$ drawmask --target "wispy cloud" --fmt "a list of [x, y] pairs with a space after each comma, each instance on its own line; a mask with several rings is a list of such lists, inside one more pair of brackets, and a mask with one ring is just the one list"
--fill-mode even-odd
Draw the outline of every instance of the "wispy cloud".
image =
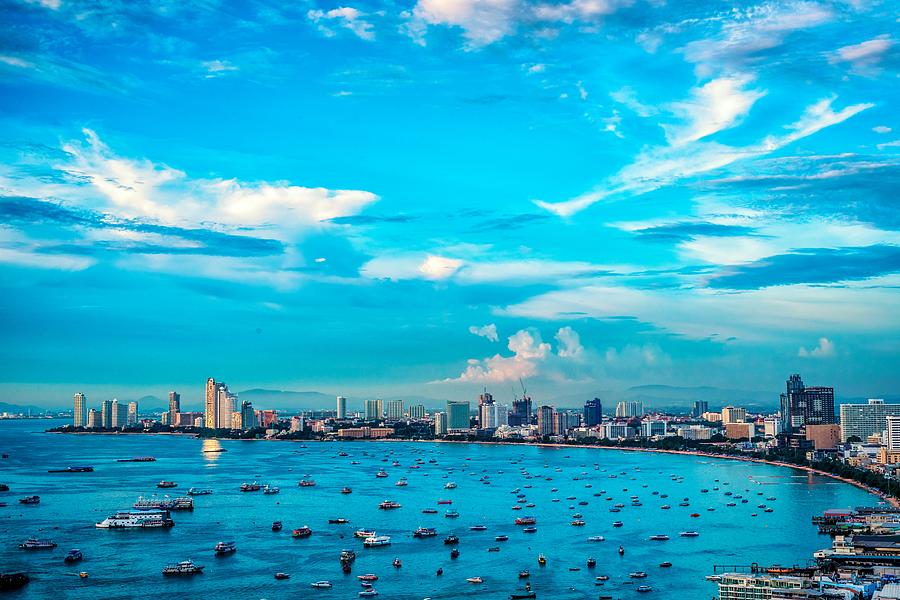
[[332, 9], [327, 11], [316, 9], [308, 11], [307, 16], [310, 21], [316, 24], [325, 35], [334, 36], [335, 32], [333, 26], [341, 27], [350, 31], [362, 40], [371, 41], [375, 39], [374, 25], [366, 19], [366, 15], [357, 9], [345, 6]]
[[798, 352], [798, 356], [802, 358], [829, 358], [834, 356], [836, 352], [834, 343], [827, 338], [821, 337], [817, 346], [808, 351], [805, 347], [801, 347]]

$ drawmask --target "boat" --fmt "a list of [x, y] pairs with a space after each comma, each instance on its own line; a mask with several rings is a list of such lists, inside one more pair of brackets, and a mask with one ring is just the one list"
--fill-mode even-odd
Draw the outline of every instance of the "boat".
[[657, 534], [652, 536], [648, 539], [655, 541], [666, 541], [670, 539], [669, 536], [662, 534]]
[[586, 525], [584, 520], [576, 519], [577, 520], [573, 520], [570, 524], [572, 526], [582, 526]]
[[672, 567], [672, 563], [669, 561], [664, 561], [659, 564], [659, 567], [663, 568], [667, 568]]
[[647, 585], [642, 585], [635, 588], [635, 591], [640, 593], [644, 593], [652, 591], [652, 587], [651, 587]]
[[682, 537], [697, 537], [701, 534], [695, 531], [685, 531], [678, 534]]
[[467, 582], [477, 584], [483, 583], [483, 578], [479, 576], [474, 576], [476, 577], [470, 577], [466, 579]]
[[437, 535], [436, 529], [432, 528], [428, 528], [420, 527], [413, 532], [413, 537], [419, 538], [432, 537]]
[[336, 518], [332, 519], [329, 519], [328, 522], [330, 524], [346, 524], [350, 522], [348, 519], [344, 518]]
[[175, 576], [200, 574], [203, 572], [204, 566], [194, 564], [191, 560], [187, 560], [174, 564], [170, 564], [163, 568], [162, 574], [166, 576]]
[[177, 487], [177, 483], [173, 481], [170, 481], [162, 480], [155, 485], [159, 488], [172, 488]]
[[43, 539], [30, 538], [27, 540], [19, 544], [19, 548], [27, 550], [46, 549], [51, 549], [57, 547], [57, 544], [51, 540]]
[[0, 573], [0, 591], [10, 591], [18, 589], [28, 584], [30, 580], [29, 576], [27, 574], [20, 572], [14, 573]]
[[232, 553], [236, 551], [236, 543], [233, 541], [221, 541], [216, 544], [214, 550], [216, 555], [223, 555]]
[[621, 527], [625, 524], [621, 521], [616, 521], [611, 525], [614, 527]]
[[438, 511], [436, 509], [432, 508], [425, 508], [427, 509], [423, 509], [422, 512], [424, 514], [437, 514]]
[[209, 495], [213, 493], [213, 490], [209, 489], [204, 489], [192, 487], [187, 491], [188, 496], [192, 496]]
[[388, 477], [388, 473], [382, 470], [381, 470], [376, 473], [376, 478], [384, 478]]
[[374, 589], [370, 588], [359, 592], [358, 595], [362, 597], [370, 597], [377, 596], [378, 592]]
[[589, 536], [588, 541], [593, 542], [601, 542], [605, 541], [605, 537], [601, 535], [597, 535], [593, 536]]
[[448, 545], [458, 544], [460, 540], [458, 536], [454, 534], [450, 534], [445, 538], [443, 544]]
[[546, 565], [546, 561], [547, 562], [546, 558], [543, 554], [539, 554], [538, 559], [538, 563], [542, 566]]
[[588, 567], [592, 568], [596, 566], [596, 559], [592, 557], [587, 558], [587, 563], [586, 563]]
[[374, 574], [365, 574], [363, 575], [358, 575], [357, 578], [358, 580], [363, 581], [370, 582], [378, 580], [378, 576]]
[[307, 526], [303, 526], [293, 530], [292, 537], [297, 538], [303, 538], [311, 536], [312, 530]]
[[633, 572], [629, 573], [629, 577], [638, 579], [639, 578], [645, 578], [647, 577], [647, 573], [642, 571], [635, 571], [637, 572]]
[[317, 484], [314, 480], [310, 479], [303, 479], [298, 482], [298, 486], [301, 487], [313, 487]]
[[455, 518], [459, 517], [459, 512], [453, 509], [452, 509], [445, 511], [445, 517], [448, 518]]
[[290, 578], [290, 575], [286, 573], [282, 572], [279, 572], [275, 573], [274, 578], [277, 580], [285, 580]]
[[395, 484], [395, 486], [401, 487], [408, 486], [408, 481], [404, 479], [399, 479]]
[[456, 483], [451, 481], [452, 482], [447, 482], [444, 486], [445, 489], [453, 489], [457, 488], [457, 484]]
[[472, 531], [485, 531], [488, 529], [487, 526], [479, 524], [480, 525], [474, 525], [470, 527], [471, 532]]
[[391, 544], [391, 538], [388, 536], [381, 535], [383, 536], [374, 536], [365, 538], [363, 544], [366, 548], [386, 546]]
[[256, 482], [251, 483], [242, 483], [239, 489], [242, 492], [253, 492], [261, 490], [261, 485]]
[[352, 489], [348, 487], [345, 487], [341, 489], [341, 493], [344, 494], [348, 494], [352, 493]]
[[460, 552], [457, 548], [453, 548], [450, 553], [450, 557], [451, 559], [455, 559], [459, 557]]
[[379, 509], [387, 510], [400, 508], [401, 504], [395, 501], [386, 500], [379, 504]]
[[134, 462], [155, 462], [157, 458], [150, 456], [144, 457], [136, 457], [124, 459], [117, 459], [117, 462], [123, 463]]
[[500, 547], [489, 547], [488, 550], [488, 552], [498, 552], [501, 550]]
[[166, 528], [174, 526], [174, 522], [171, 518], [168, 510], [124, 510], [109, 516], [102, 521], [95, 524], [96, 528], [108, 529], [131, 528]]
[[20, 504], [30, 505], [39, 504], [40, 502], [40, 496], [35, 495], [22, 498], [18, 500]]
[[392, 566], [396, 568], [400, 568], [402, 565], [402, 563], [400, 559], [399, 558], [395, 558], [392, 563]]
[[326, 580], [321, 580], [323, 581], [318, 581], [311, 583], [311, 587], [316, 588], [323, 589], [327, 589], [332, 587], [332, 583]]
[[439, 499], [437, 502], [438, 505], [452, 505], [452, 500], [448, 499]]
[[277, 486], [271, 486], [267, 484], [263, 488], [263, 493], [267, 495], [279, 494], [280, 490]]
[[509, 595], [510, 600], [528, 599], [532, 599], [536, 598], [536, 592], [529, 590], [519, 592], [514, 592]]
[[506, 535], [499, 535], [495, 537], [495, 541], [501, 542], [504, 541], [508, 541], [509, 537]]
[[71, 466], [61, 469], [56, 469], [48, 470], [48, 473], [72, 473], [93, 472], [94, 470], [93, 466]]
[[82, 552], [78, 549], [71, 549], [67, 554], [64, 559], [64, 563], [69, 564], [82, 560], [84, 557]]
[[523, 533], [533, 533], [537, 532], [537, 528], [533, 526], [527, 526], [522, 529]]
[[357, 538], [361, 538], [366, 539], [364, 538], [374, 537], [376, 534], [375, 530], [369, 531], [362, 529], [355, 531], [353, 535]]
[[192, 497], [183, 497], [171, 498], [164, 496], [163, 498], [153, 497], [148, 498], [141, 496], [132, 506], [136, 509], [183, 510], [194, 510], [194, 505]]
[[339, 559], [341, 563], [352, 563], [356, 558], [356, 553], [352, 550], [342, 550], [340, 555], [340, 559]]
[[621, 555], [624, 555], [625, 551], [623, 546], [620, 545], [618, 549], [618, 553]]
[[525, 517], [520, 517], [515, 519], [515, 525], [532, 525], [536, 524], [536, 518], [532, 516], [527, 516]]
[[272, 531], [277, 531], [275, 532], [282, 530], [284, 524], [280, 521], [274, 521], [271, 527]]

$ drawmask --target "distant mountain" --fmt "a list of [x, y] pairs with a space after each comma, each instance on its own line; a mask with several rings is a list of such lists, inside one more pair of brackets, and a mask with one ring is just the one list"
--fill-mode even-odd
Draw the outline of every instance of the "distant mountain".
[[683, 409], [691, 407], [694, 401], [701, 400], [707, 401], [712, 409], [732, 404], [750, 408], [772, 409], [778, 406], [779, 399], [778, 393], [773, 391], [725, 389], [708, 386], [686, 387], [663, 385], [643, 385], [631, 387], [622, 392], [617, 399], [624, 400], [639, 400], [652, 409], [679, 408]]
[[309, 409], [334, 409], [336, 396], [314, 391], [271, 390], [258, 388], [237, 392], [240, 400], [247, 400], [253, 403], [255, 408], [272, 408], [285, 407]]
[[48, 409], [32, 405], [20, 405], [0, 402], [0, 413], [5, 412], [13, 414], [26, 414], [30, 413], [33, 414], [44, 413]]

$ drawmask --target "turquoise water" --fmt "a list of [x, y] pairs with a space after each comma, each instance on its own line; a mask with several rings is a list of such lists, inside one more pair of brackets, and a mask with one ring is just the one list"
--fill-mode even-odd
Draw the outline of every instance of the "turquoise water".
[[[10, 598], [128, 598], [140, 596], [258, 598], [355, 598], [361, 589], [357, 574], [376, 573], [380, 598], [505, 598], [519, 586], [517, 572], [526, 568], [539, 598], [653, 597], [711, 598], [717, 590], [704, 579], [714, 564], [803, 564], [815, 550], [831, 543], [810, 524], [810, 517], [828, 508], [873, 504], [878, 499], [852, 486], [789, 469], [706, 458], [594, 449], [391, 442], [309, 443], [221, 441], [224, 453], [203, 453], [203, 446], [218, 443], [171, 436], [115, 435], [55, 435], [41, 432], [55, 423], [44, 421], [0, 421], [0, 450], [10, 456], [0, 462], [0, 480], [12, 488], [0, 496], [9, 505], [0, 509], [0, 564], [5, 571], [24, 570], [33, 582]], [[214, 495], [195, 497], [195, 511], [173, 513], [176, 526], [168, 530], [98, 530], [93, 525], [118, 509], [129, 508], [139, 495], [154, 494], [161, 478], [178, 482], [171, 495], [183, 494], [190, 486], [214, 488]], [[206, 566], [205, 574], [180, 580], [161, 576], [163, 565], [187, 559]], [[352, 533], [362, 526], [393, 537], [391, 547], [365, 550]], [[60, 545], [53, 551], [21, 551], [16, 545], [30, 536], [51, 538]], [[280, 486], [281, 494], [240, 493], [239, 484], [255, 480]], [[358, 557], [350, 576], [341, 573], [338, 558], [341, 548], [356, 549]], [[90, 463], [96, 472], [83, 474], [48, 474], [46, 469]], [[537, 516], [537, 533], [525, 534], [512, 521], [523, 514]], [[452, 560], [442, 538], [450, 532], [460, 535], [460, 558]], [[220, 540], [236, 540], [238, 552], [215, 558], [212, 547]], [[73, 567], [62, 564], [69, 548], [81, 548], [87, 559]], [[410, 533], [418, 526], [438, 528], [438, 538], [414, 539]], [[446, 519], [439, 498], [451, 498], [460, 518]], [[726, 490], [750, 498], [750, 503], [727, 508]], [[518, 487], [536, 507], [513, 511]], [[290, 530], [308, 524], [315, 533], [308, 539], [291, 539]], [[117, 463], [116, 458], [155, 455], [154, 463]], [[40, 494], [40, 506], [18, 506], [18, 497]], [[380, 511], [377, 504], [388, 498], [402, 503], [400, 510]], [[327, 579], [335, 585], [327, 591], [309, 588], [310, 582]], [[318, 485], [300, 489], [296, 482], [308, 473]], [[650, 573], [645, 580], [630, 580], [628, 573], [639, 569]], [[584, 528], [569, 525], [575, 512], [583, 513]], [[638, 584], [652, 585], [653, 593], [645, 595], [633, 591]], [[284, 530], [276, 534], [269, 529], [273, 520], [283, 520]], [[350, 518], [349, 525], [328, 525], [328, 518]], [[669, 534], [670, 542], [648, 541], [653, 534]], [[699, 530], [698, 538], [679, 538], [683, 530]], [[602, 587], [594, 586], [596, 575], [610, 576]], [[290, 580], [275, 581], [278, 570], [291, 574]], [[409, 479], [406, 488], [393, 485], [402, 475]], [[775, 508], [770, 514], [755, 507], [762, 502]], [[485, 532], [468, 531], [475, 523], [488, 526]], [[426, 506], [440, 510], [435, 516], [420, 513]], [[587, 542], [593, 534], [606, 536], [605, 542]], [[589, 555], [598, 560], [595, 569], [585, 567]], [[618, 502], [626, 505], [619, 514], [608, 510]], [[537, 554], [546, 554], [548, 565], [539, 567]], [[631, 507], [632, 494], [639, 496], [643, 506]], [[508, 542], [494, 542], [498, 534], [509, 534]], [[483, 584], [467, 583], [472, 576], [482, 576]], [[418, 457], [425, 461], [418, 470], [410, 468]], [[684, 496], [690, 498], [690, 507], [677, 506]], [[458, 483], [457, 489], [443, 489], [448, 480]], [[344, 485], [354, 489], [350, 496], [339, 493]], [[672, 561], [672, 569], [659, 568], [660, 561]], [[402, 560], [402, 568], [391, 567], [395, 556]], [[81, 569], [91, 575], [85, 580], [76, 576]], [[390, 477], [374, 477], [382, 467]]]

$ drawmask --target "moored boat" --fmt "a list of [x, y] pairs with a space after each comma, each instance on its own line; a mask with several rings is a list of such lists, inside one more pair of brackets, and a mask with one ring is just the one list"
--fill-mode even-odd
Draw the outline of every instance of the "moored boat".
[[171, 518], [168, 510], [157, 510], [131, 510], [121, 511], [109, 516], [102, 521], [95, 524], [95, 528], [108, 529], [131, 528], [142, 528], [146, 529], [157, 528], [166, 528], [174, 526], [174, 522]]
[[23, 587], [29, 583], [30, 579], [26, 573], [18, 572], [13, 573], [0, 573], [0, 591], [11, 591]]
[[261, 490], [261, 485], [255, 481], [251, 483], [242, 483], [239, 489], [242, 492], [253, 492]]
[[162, 575], [169, 576], [194, 575], [203, 573], [204, 566], [194, 564], [191, 560], [187, 560], [174, 564], [170, 564], [163, 568]]
[[187, 491], [188, 496], [192, 496], [209, 495], [213, 493], [213, 490], [209, 489], [204, 489], [192, 487]]
[[391, 538], [388, 536], [381, 535], [383, 536], [374, 536], [364, 539], [363, 545], [367, 548], [378, 547], [386, 546], [391, 544]]
[[162, 480], [155, 485], [159, 488], [172, 488], [177, 487], [177, 483], [173, 481]]
[[283, 525], [282, 521], [274, 521], [271, 527], [272, 531], [277, 531], [275, 532], [282, 530], [283, 526]]
[[307, 526], [303, 526], [293, 530], [292, 537], [297, 538], [303, 538], [311, 536], [312, 530]]
[[232, 553], [236, 552], [236, 542], [232, 541], [221, 541], [216, 544], [214, 550], [216, 555], [223, 555]]
[[311, 587], [316, 588], [323, 589], [327, 589], [332, 587], [332, 583], [328, 581], [324, 580], [320, 581], [318, 581], [311, 583]]
[[413, 537], [420, 538], [433, 537], [437, 535], [436, 529], [420, 527], [413, 532]]
[[84, 559], [83, 552], [78, 549], [71, 549], [67, 554], [64, 559], [64, 563], [70, 564]]
[[20, 543], [19, 547], [26, 550], [47, 549], [57, 548], [57, 544], [51, 540], [43, 539], [29, 538], [24, 542]]
[[31, 505], [40, 504], [40, 496], [34, 495], [19, 499], [19, 504]]

